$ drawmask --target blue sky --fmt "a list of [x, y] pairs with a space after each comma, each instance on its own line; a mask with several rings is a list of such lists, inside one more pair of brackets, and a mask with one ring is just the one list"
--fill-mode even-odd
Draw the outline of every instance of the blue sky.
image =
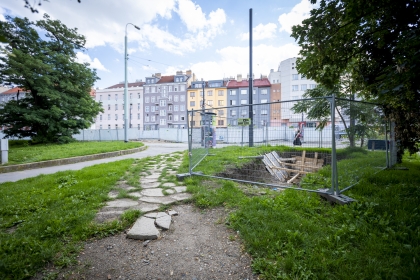
[[[78, 29], [87, 39], [86, 51], [78, 53], [78, 61], [88, 62], [95, 68], [100, 79], [95, 83], [95, 87], [104, 88], [120, 82], [124, 80], [124, 43], [125, 27], [127, 23], [133, 23], [142, 29], [137, 31], [133, 26], [128, 26], [128, 48], [129, 52], [128, 71], [128, 82], [149, 77], [153, 74], [172, 75], [177, 71], [185, 71], [191, 69], [199, 79], [220, 79], [226, 77], [234, 77], [238, 74], [247, 75], [249, 71], [249, 9], [253, 8], [253, 67], [255, 76], [268, 75], [271, 69], [277, 69], [280, 61], [298, 55], [299, 47], [290, 36], [291, 27], [309, 16], [309, 12], [313, 7], [308, 0], [266, 0], [262, 1], [250, 0], [239, 1], [227, 0], [201, 0], [197, 1], [185, 0], [81, 0], [81, 4], [74, 0], [50, 0], [37, 7], [40, 13], [31, 13], [29, 9], [24, 8], [24, 0], [7, 0], [0, 3], [0, 20], [4, 20], [5, 15], [25, 17], [35, 21], [42, 18], [43, 13], [49, 14], [51, 18], [60, 20], [69, 27]], [[40, 0], [29, 0], [37, 3]]]

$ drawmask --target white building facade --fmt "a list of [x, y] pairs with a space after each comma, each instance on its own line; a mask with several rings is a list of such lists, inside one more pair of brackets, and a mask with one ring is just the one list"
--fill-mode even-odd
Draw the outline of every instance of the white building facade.
[[[120, 129], [124, 128], [124, 84], [123, 82], [104, 89], [97, 89], [95, 99], [97, 102], [101, 102], [104, 112], [97, 116], [95, 125], [96, 129]], [[128, 88], [127, 90], [129, 106], [129, 128], [134, 128], [143, 129], [143, 84], [145, 83], [140, 80], [133, 83], [128, 83]]]
[[[313, 89], [318, 85], [315, 81], [308, 79], [303, 75], [298, 73], [296, 66], [296, 56], [285, 60], [281, 62], [279, 67], [278, 72], [280, 72], [281, 94], [281, 101], [290, 101], [302, 99], [303, 94], [305, 93], [307, 89]], [[299, 113], [295, 114], [289, 109], [294, 105], [291, 101], [286, 103], [282, 103], [281, 116], [282, 123], [289, 125], [294, 123], [303, 122], [301, 121], [307, 122], [306, 126], [316, 125], [309, 122], [311, 121], [306, 119], [306, 115]]]

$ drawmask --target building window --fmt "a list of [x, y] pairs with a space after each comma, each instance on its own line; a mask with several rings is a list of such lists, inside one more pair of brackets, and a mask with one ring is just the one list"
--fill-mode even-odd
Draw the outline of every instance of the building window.
[[100, 95], [99, 98], [99, 100], [102, 100], [102, 95]]
[[307, 89], [307, 84], [301, 84], [301, 89], [302, 91], [306, 91]]
[[267, 103], [267, 99], [262, 99], [260, 103]]
[[247, 104], [247, 100], [246, 99], [242, 99], [241, 102], [241, 104]]
[[173, 110], [173, 106], [171, 105], [168, 106], [168, 111], [172, 111]]
[[267, 110], [266, 109], [262, 109], [261, 111], [261, 115], [267, 115]]
[[213, 96], [213, 91], [212, 90], [208, 90], [207, 93], [208, 96]]
[[267, 93], [267, 89], [261, 89], [260, 94], [262, 95], [266, 95]]
[[115, 120], [118, 120], [118, 114], [115, 114]]
[[137, 119], [140, 120], [140, 113], [137, 114]]
[[230, 105], [236, 105], [236, 100], [230, 100]]
[[166, 106], [166, 100], [160, 100], [160, 106]]
[[174, 111], [177, 111], [175, 112], [179, 111], [179, 105], [174, 105]]
[[181, 95], [180, 98], [180, 102], [185, 102], [185, 95]]
[[179, 96], [178, 95], [174, 95], [174, 102], [178, 102], [179, 100]]
[[180, 105], [180, 111], [185, 111], [185, 105]]
[[297, 85], [292, 85], [292, 91], [298, 91], [299, 90], [299, 86]]
[[155, 96], [152, 96], [151, 99], [151, 103], [154, 103], [156, 99], [155, 100]]
[[142, 104], [138, 103], [137, 109], [140, 110], [141, 106], [141, 105]]
[[310, 89], [312, 89], [316, 88], [316, 84], [311, 84], [309, 85]]
[[150, 110], [151, 112], [155, 112], [155, 108], [157, 107], [154, 106], [150, 106]]
[[223, 90], [219, 90], [218, 92], [218, 96], [223, 96], [224, 95]]
[[149, 103], [149, 97], [145, 97], [145, 103]]
[[110, 110], [111, 106], [112, 105], [108, 104], [108, 110]]
[[231, 116], [236, 116], [236, 110], [231, 110], [230, 113]]
[[178, 115], [174, 115], [174, 121], [178, 121]]
[[190, 101], [190, 107], [194, 107], [195, 105], [195, 101]]
[[149, 106], [145, 106], [145, 112], [149, 112]]
[[160, 119], [160, 125], [165, 125], [166, 124], [166, 120], [164, 119]]
[[100, 121], [102, 121], [102, 115], [100, 115]]
[[212, 106], [213, 104], [213, 100], [208, 100], [207, 103], [207, 105]]
[[299, 75], [297, 74], [292, 74], [292, 80], [298, 80]]
[[108, 120], [111, 120], [111, 116], [112, 115], [108, 114]]
[[190, 92], [190, 97], [195, 97], [195, 92]]
[[218, 102], [218, 106], [224, 106], [224, 100], [219, 100]]
[[241, 91], [241, 95], [246, 95], [247, 94], [247, 90], [246, 89], [242, 89]]
[[118, 104], [115, 104], [115, 110], [118, 110]]
[[302, 74], [301, 77], [302, 80], [306, 80], [306, 76]]
[[218, 120], [218, 124], [219, 126], [223, 126], [224, 124], [224, 120]]
[[230, 90], [229, 93], [229, 95], [233, 96], [231, 95], [236, 95], [236, 90]]
[[130, 99], [132, 99], [132, 93], [130, 93]]
[[162, 109], [161, 111], [160, 109], [160, 116], [166, 116], [166, 110]]
[[246, 116], [247, 114], [247, 110], [242, 110], [241, 113], [242, 116]]
[[224, 114], [224, 110], [218, 110], [218, 114], [219, 116], [223, 116]]
[[108, 128], [109, 129], [111, 129], [111, 125], [109, 123]]
[[100, 126], [100, 129], [102, 129], [102, 123]]

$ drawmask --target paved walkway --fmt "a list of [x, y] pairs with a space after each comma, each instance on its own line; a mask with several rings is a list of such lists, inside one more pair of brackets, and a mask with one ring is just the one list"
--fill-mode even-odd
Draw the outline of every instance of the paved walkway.
[[179, 151], [183, 151], [188, 149], [188, 143], [178, 143], [156, 142], [145, 142], [144, 144], [149, 147], [146, 150], [136, 153], [115, 157], [83, 162], [73, 164], [56, 166], [36, 169], [33, 169], [15, 172], [5, 173], [0, 174], [0, 183], [9, 182], [14, 182], [23, 179], [37, 176], [41, 174], [51, 174], [55, 173], [59, 171], [72, 170], [79, 170], [85, 167], [103, 163], [106, 163], [121, 160], [129, 158], [144, 158], [150, 156], [154, 156], [164, 154], [168, 154]]

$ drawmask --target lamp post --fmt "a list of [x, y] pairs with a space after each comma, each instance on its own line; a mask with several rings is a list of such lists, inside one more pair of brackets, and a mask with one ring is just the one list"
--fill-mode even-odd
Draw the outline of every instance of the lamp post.
[[140, 30], [141, 29], [137, 26], [131, 23], [127, 23], [125, 29], [125, 77], [124, 97], [124, 142], [128, 142], [128, 94], [127, 70], [127, 62], [128, 58], [127, 51], [127, 29], [128, 25], [133, 25], [136, 29]]

